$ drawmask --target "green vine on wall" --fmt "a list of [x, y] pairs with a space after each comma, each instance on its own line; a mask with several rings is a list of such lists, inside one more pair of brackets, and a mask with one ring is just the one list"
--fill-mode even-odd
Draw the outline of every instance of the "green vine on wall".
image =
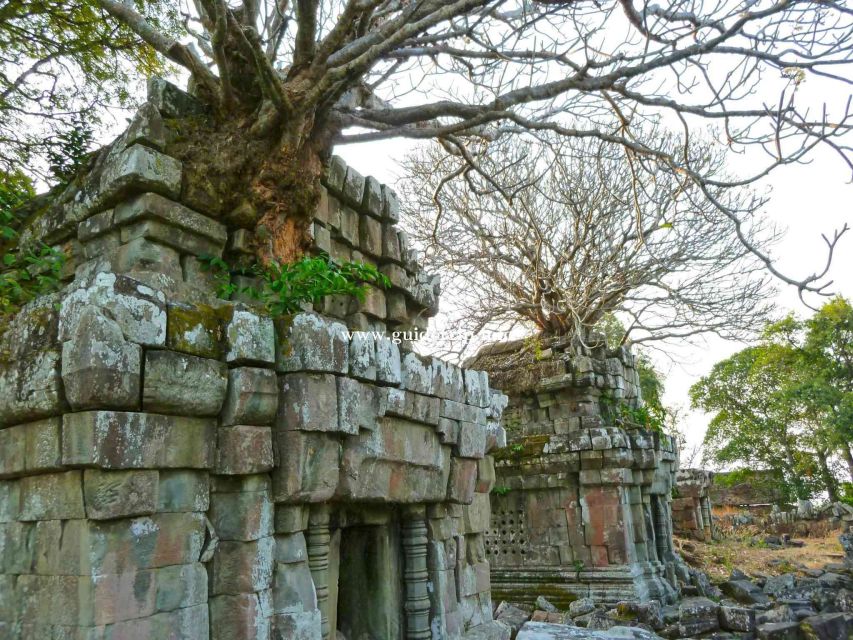
[[[325, 296], [338, 295], [352, 296], [363, 302], [371, 283], [383, 288], [390, 288], [391, 281], [374, 266], [358, 262], [336, 262], [327, 256], [305, 257], [292, 263], [284, 264], [273, 262], [266, 265], [254, 265], [248, 268], [235, 269], [219, 257], [206, 256], [202, 258], [206, 269], [212, 273], [217, 283], [219, 296], [228, 300], [234, 293], [244, 294], [262, 303], [269, 313], [275, 316], [298, 313], [305, 303], [318, 304]], [[237, 275], [248, 276], [260, 282], [259, 286], [239, 286], [232, 278]]]
[[657, 408], [646, 405], [635, 407], [624, 401], [615, 399], [608, 395], [602, 395], [599, 400], [603, 413], [621, 426], [630, 428], [639, 426], [643, 429], [665, 433], [665, 413]]

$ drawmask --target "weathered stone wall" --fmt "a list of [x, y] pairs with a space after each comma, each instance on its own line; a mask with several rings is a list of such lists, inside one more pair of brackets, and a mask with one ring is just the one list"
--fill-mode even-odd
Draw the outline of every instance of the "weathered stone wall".
[[177, 161], [168, 155], [169, 121], [198, 109], [191, 97], [160, 81], [151, 83], [148, 101], [125, 133], [97, 159], [88, 175], [33, 221], [23, 238], [41, 238], [70, 250], [65, 289], [26, 306], [3, 333], [0, 352], [0, 638], [316, 639], [332, 637], [431, 638], [507, 638], [505, 627], [492, 621], [487, 545], [494, 466], [489, 451], [504, 440], [499, 420], [504, 398], [490, 389], [487, 374], [413, 354], [384, 337], [349, 330], [416, 327], [437, 308], [438, 281], [421, 273], [397, 228], [394, 193], [334, 159], [325, 180], [327, 186], [313, 226], [314, 247], [338, 257], [375, 261], [395, 285], [389, 292], [375, 290], [361, 303], [339, 298], [290, 318], [272, 319], [247, 302], [220, 300], [199, 259], [203, 254], [238, 256], [249, 249], [249, 218], [236, 212], [219, 219], [199, 207]]
[[672, 501], [672, 510], [674, 533], [679, 536], [693, 538], [699, 540], [711, 540], [714, 536], [711, 502], [709, 492], [713, 482], [714, 473], [701, 469], [680, 469], [676, 475], [675, 496]]
[[614, 353], [555, 339], [549, 343], [533, 347], [520, 343], [492, 346], [475, 358], [475, 364], [489, 370], [493, 384], [509, 395], [509, 404], [502, 415], [510, 446], [496, 453], [496, 488], [492, 495], [492, 526], [486, 541], [496, 598], [525, 602], [541, 594], [557, 605], [582, 597], [592, 597], [600, 602], [643, 599], [672, 600], [678, 587], [676, 572], [685, 573], [672, 549], [670, 499], [677, 462], [677, 449], [670, 436], [637, 428], [624, 421], [617, 425], [615, 408], [619, 402], [635, 408], [640, 401], [639, 384], [632, 354], [623, 348]]

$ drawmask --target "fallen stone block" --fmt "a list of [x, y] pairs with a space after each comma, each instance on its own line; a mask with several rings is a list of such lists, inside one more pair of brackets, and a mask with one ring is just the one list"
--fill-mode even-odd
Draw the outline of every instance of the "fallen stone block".
[[719, 611], [719, 618], [720, 628], [727, 631], [746, 632], [754, 632], [756, 627], [756, 615], [754, 610], [740, 607], [734, 607], [722, 605]]

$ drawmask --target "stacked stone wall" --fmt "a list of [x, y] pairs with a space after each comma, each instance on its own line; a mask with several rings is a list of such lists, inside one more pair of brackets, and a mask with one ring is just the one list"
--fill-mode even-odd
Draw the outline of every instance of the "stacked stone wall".
[[514, 353], [531, 347], [519, 343], [493, 346], [481, 353], [474, 362], [490, 371], [493, 383], [510, 396], [503, 415], [509, 446], [496, 453], [496, 489], [492, 495], [492, 524], [487, 543], [495, 593], [501, 599], [532, 602], [540, 593], [556, 604], [566, 605], [578, 597], [592, 597], [600, 602], [645, 599], [671, 600], [677, 591], [677, 574], [685, 571], [674, 555], [670, 514], [670, 497], [677, 465], [677, 449], [671, 436], [647, 431], [619, 416], [618, 403], [637, 408], [641, 400], [634, 358], [626, 348], [609, 353], [602, 347], [593, 348], [564, 341], [556, 341], [519, 359]]
[[[0, 343], [0, 638], [297, 640], [335, 637], [341, 616], [354, 634], [365, 630], [384, 638], [505, 638], [508, 630], [491, 620], [489, 568], [485, 545], [495, 473], [490, 451], [504, 441], [499, 421], [504, 398], [490, 388], [487, 374], [418, 355], [385, 337], [350, 330], [416, 327], [437, 308], [438, 280], [422, 274], [395, 223], [394, 193], [334, 159], [324, 180], [327, 185], [313, 227], [314, 249], [339, 258], [373, 260], [394, 284], [389, 291], [374, 290], [363, 302], [335, 298], [289, 318], [271, 318], [249, 301], [217, 299], [213, 277], [203, 269], [202, 256], [238, 256], [251, 246], [249, 217], [207, 210], [176, 159], [169, 156], [170, 120], [198, 111], [192, 97], [156, 80], [129, 130], [96, 158], [88, 174], [29, 224], [22, 241], [42, 239], [68, 251], [65, 289], [27, 305], [7, 327]], [[367, 539], [377, 542], [359, 570], [371, 586], [357, 605], [339, 601], [359, 590], [350, 573], [364, 554], [353, 553]], [[356, 615], [354, 605], [378, 613], [371, 619]]]
[[676, 479], [675, 496], [672, 501], [672, 509], [674, 533], [682, 537], [688, 537], [703, 541], [714, 539], [714, 533], [711, 502], [709, 493], [713, 482], [714, 473], [701, 469], [682, 469], [677, 472]]

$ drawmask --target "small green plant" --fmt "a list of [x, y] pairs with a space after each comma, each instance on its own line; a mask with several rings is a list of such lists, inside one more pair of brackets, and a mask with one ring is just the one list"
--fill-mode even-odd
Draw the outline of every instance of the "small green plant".
[[510, 451], [515, 454], [519, 454], [523, 452], [525, 447], [521, 444], [515, 444], [510, 446]]
[[575, 576], [576, 581], [580, 581], [580, 574], [585, 568], [585, 564], [581, 559], [577, 559], [572, 563], [576, 573], [576, 578]]
[[[273, 316], [297, 313], [305, 303], [319, 303], [325, 296], [334, 295], [354, 296], [362, 302], [365, 297], [370, 283], [385, 288], [390, 287], [390, 281], [372, 265], [356, 262], [339, 263], [326, 256], [305, 257], [293, 263], [283, 264], [272, 262], [266, 265], [254, 265], [248, 268], [233, 269], [221, 258], [206, 255], [203, 259], [206, 269], [212, 273], [217, 282], [218, 294], [225, 299], [237, 292], [245, 294], [261, 302]], [[232, 275], [246, 275], [260, 280], [260, 287], [239, 287], [232, 280]]]
[[42, 242], [25, 250], [17, 246], [18, 233], [15, 226], [18, 221], [14, 211], [34, 195], [30, 180], [21, 174], [5, 174], [0, 177], [0, 249], [2, 253], [0, 260], [0, 320], [13, 316], [25, 304], [37, 296], [57, 290], [61, 286], [60, 274], [65, 255]]
[[495, 486], [493, 489], [493, 493], [497, 494], [498, 495], [503, 496], [507, 495], [510, 491], [510, 487], [506, 486]]

